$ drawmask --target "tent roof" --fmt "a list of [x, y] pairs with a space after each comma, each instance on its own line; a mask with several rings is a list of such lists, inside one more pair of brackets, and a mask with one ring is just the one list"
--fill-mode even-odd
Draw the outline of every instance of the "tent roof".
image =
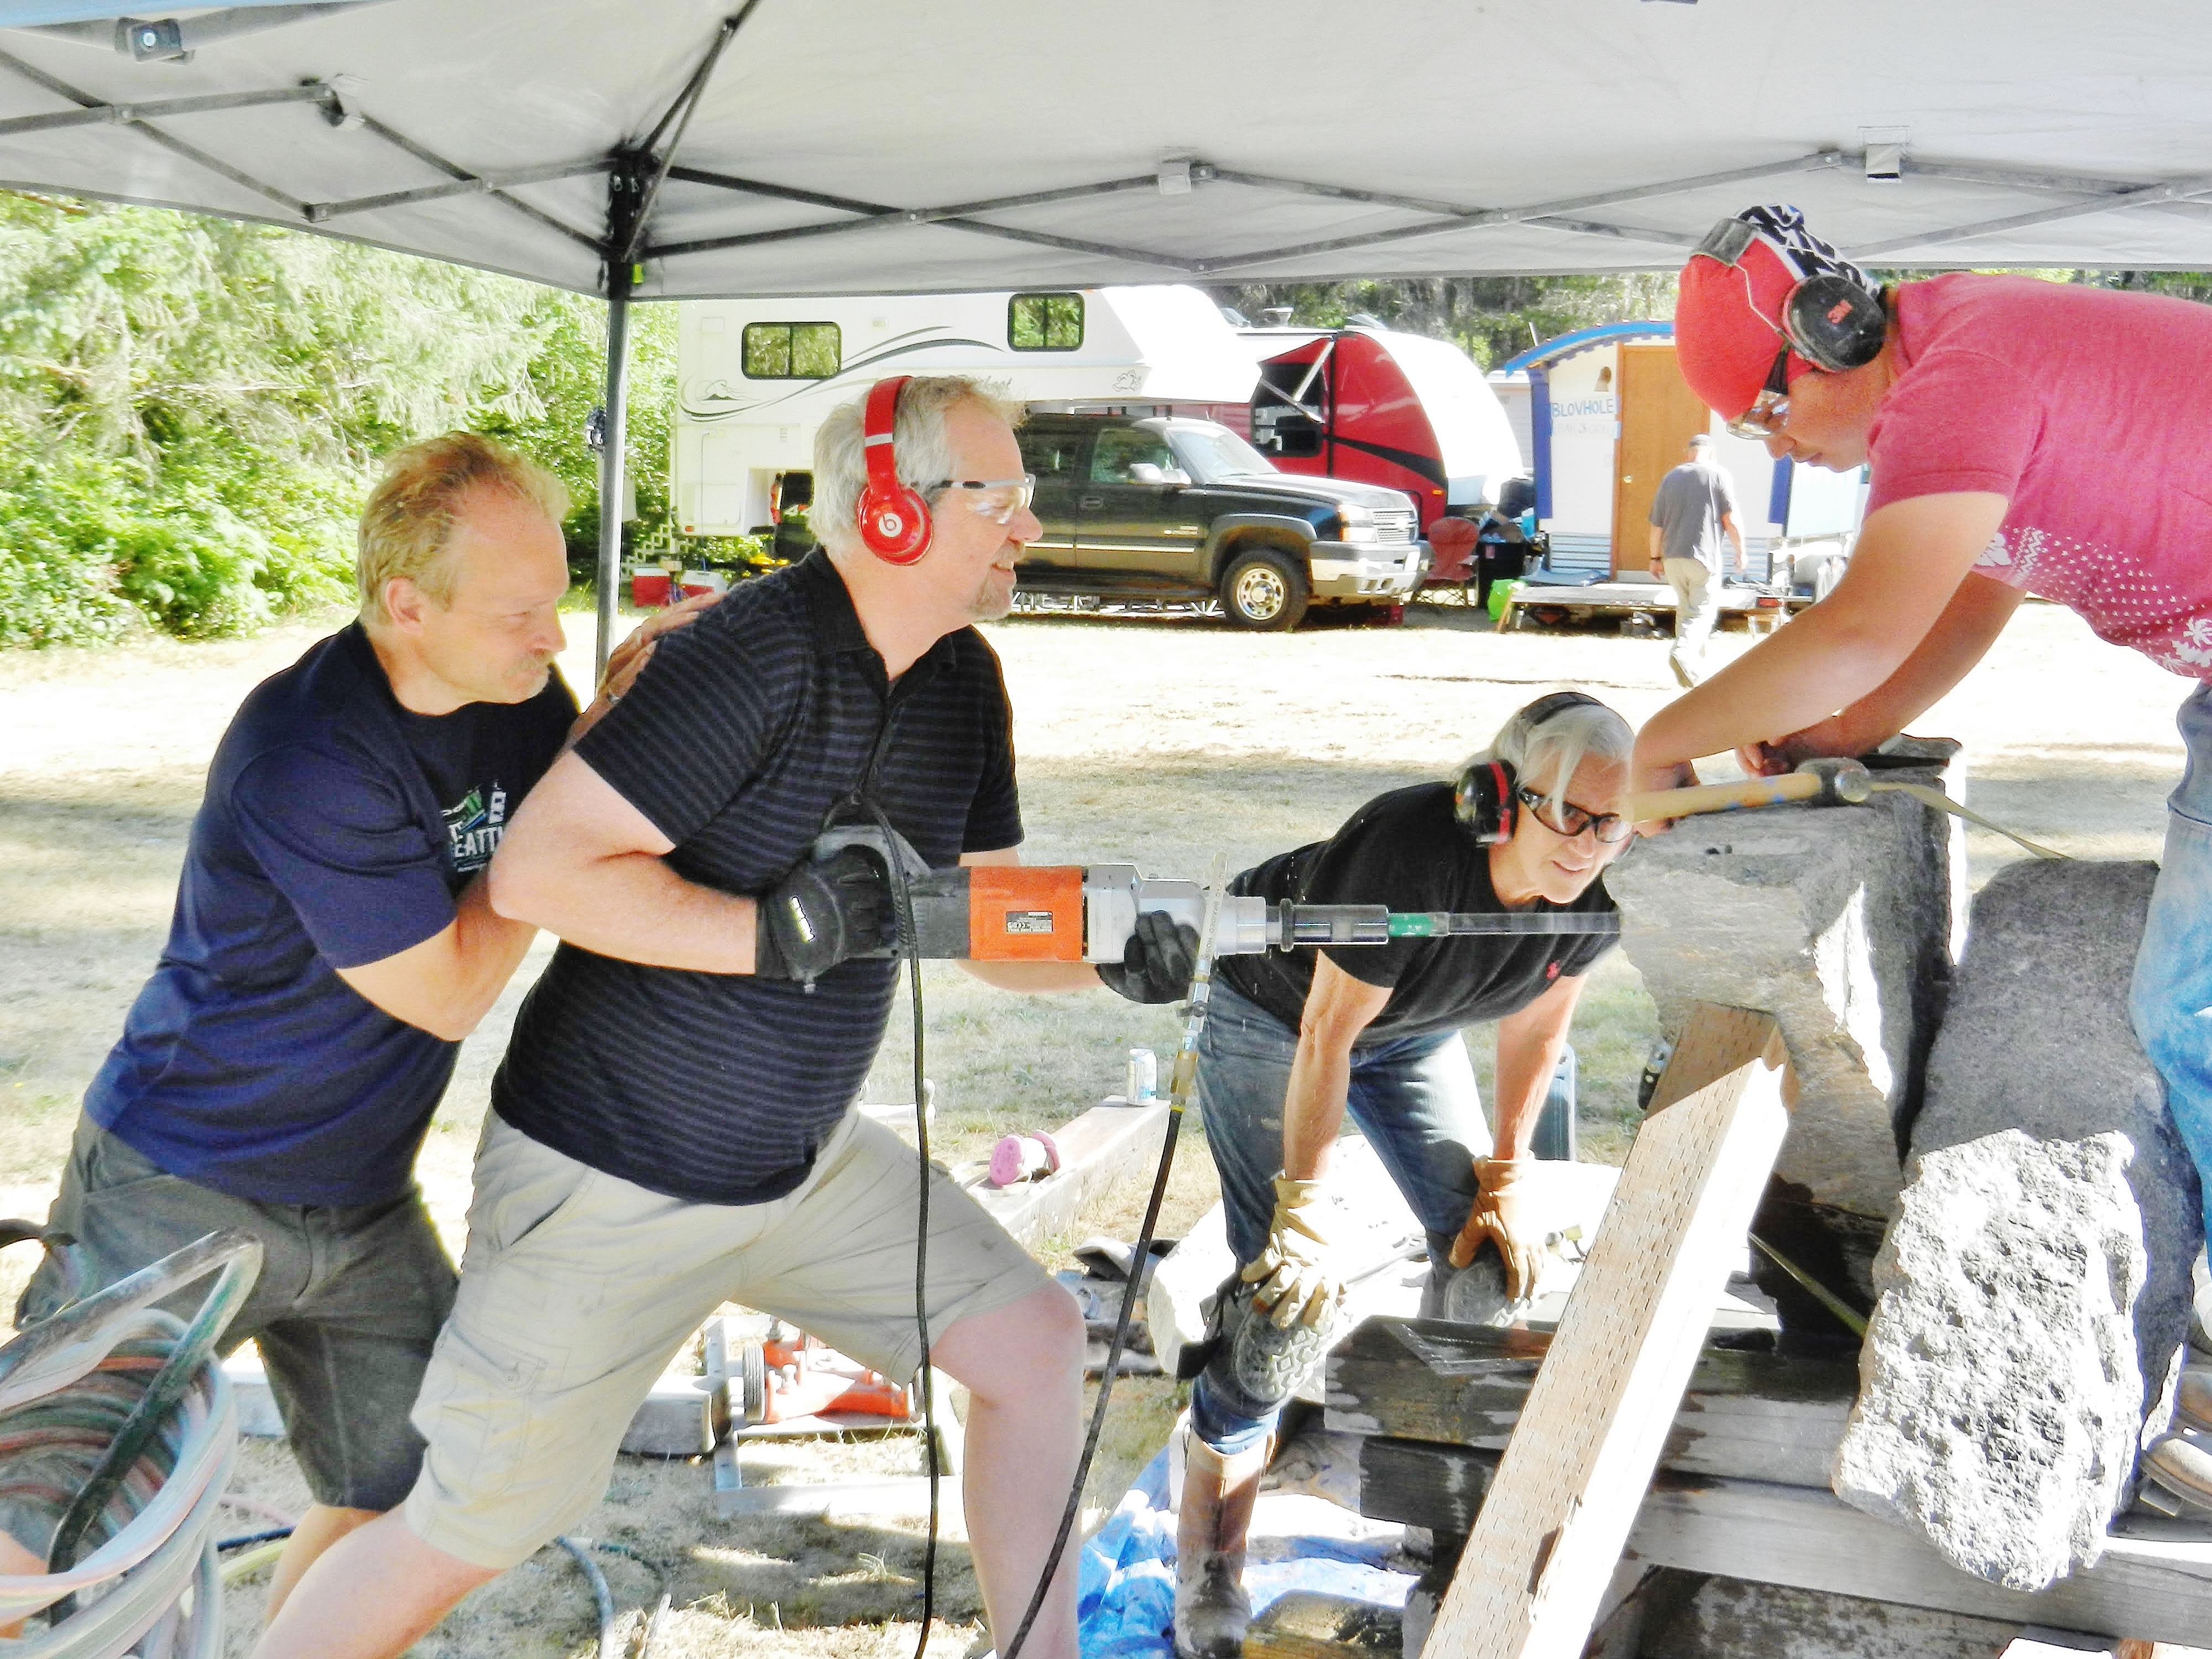
[[[1030, 1], [793, 0], [373, 0], [179, 12], [124, 40], [98, 3], [1, 3], [0, 26], [0, 182], [303, 227], [598, 293], [609, 267], [641, 266], [638, 298], [1655, 269], [1674, 266], [1716, 217], [1756, 200], [1793, 200], [1847, 252], [1877, 264], [2212, 267], [2212, 40], [2197, 0], [2128, 0], [2089, 12], [2073, 0], [1866, 0], [1848, 10], [1753, 0], [1382, 0], [1355, 11], [1330, 0], [1282, 0], [1267, 8], [1126, 0], [1109, 9]], [[641, 233], [611, 250], [609, 207], [650, 198]]]

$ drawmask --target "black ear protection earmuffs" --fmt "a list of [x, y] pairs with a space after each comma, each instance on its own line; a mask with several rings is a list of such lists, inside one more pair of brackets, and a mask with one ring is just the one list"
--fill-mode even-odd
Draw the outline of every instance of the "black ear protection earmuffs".
[[1879, 290], [1859, 268], [1841, 258], [1830, 246], [1804, 229], [1802, 216], [1793, 209], [1759, 207], [1718, 222], [1694, 252], [1736, 269], [1753, 240], [1765, 239], [1788, 266], [1803, 273], [1783, 300], [1778, 325], [1791, 349], [1814, 368], [1835, 374], [1863, 366], [1880, 355], [1889, 320]]
[[[1517, 779], [1513, 766], [1498, 759], [1479, 759], [1469, 763], [1458, 779], [1455, 793], [1455, 815], [1460, 824], [1480, 846], [1499, 845], [1511, 839], [1517, 823]], [[1565, 691], [1547, 695], [1528, 706], [1521, 714], [1531, 732], [1572, 707], [1600, 706], [1599, 700], [1581, 692]]]
[[855, 505], [856, 526], [864, 545], [876, 556], [894, 565], [910, 565], [927, 552], [934, 528], [924, 498], [898, 479], [892, 437], [899, 395], [910, 377], [902, 376], [878, 381], [868, 393], [864, 412], [864, 447], [867, 478]]

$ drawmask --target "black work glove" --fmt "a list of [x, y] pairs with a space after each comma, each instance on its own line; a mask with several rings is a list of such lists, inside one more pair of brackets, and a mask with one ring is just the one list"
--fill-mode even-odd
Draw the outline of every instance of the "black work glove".
[[1188, 924], [1176, 924], [1166, 911], [1156, 910], [1141, 912], [1126, 944], [1122, 964], [1101, 963], [1097, 970], [1103, 983], [1127, 999], [1142, 1004], [1172, 1003], [1187, 995], [1194, 970], [1198, 943], [1197, 931]]
[[759, 900], [756, 931], [756, 977], [811, 981], [840, 963], [897, 941], [896, 916], [883, 861], [866, 848], [848, 846], [824, 861], [803, 864]]

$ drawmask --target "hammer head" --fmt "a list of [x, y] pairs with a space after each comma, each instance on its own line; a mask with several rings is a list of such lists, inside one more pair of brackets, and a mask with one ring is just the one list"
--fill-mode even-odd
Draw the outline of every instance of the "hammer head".
[[1811, 799], [1809, 805], [1863, 804], [1871, 794], [1871, 776], [1867, 769], [1854, 759], [1832, 757], [1816, 757], [1802, 762], [1795, 769], [1799, 774], [1817, 776], [1820, 781], [1820, 792]]

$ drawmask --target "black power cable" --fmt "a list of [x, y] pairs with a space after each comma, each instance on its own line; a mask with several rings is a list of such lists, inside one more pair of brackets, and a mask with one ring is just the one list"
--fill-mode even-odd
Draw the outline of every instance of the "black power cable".
[[908, 873], [900, 850], [904, 842], [872, 796], [861, 795], [859, 799], [885, 838], [882, 854], [890, 878], [897, 914], [900, 945], [908, 964], [914, 1042], [913, 1079], [919, 1172], [917, 1206], [918, 1222], [915, 1289], [915, 1313], [920, 1340], [920, 1385], [929, 1494], [929, 1510], [925, 1555], [921, 1626], [917, 1639], [916, 1659], [923, 1659], [934, 1613], [935, 1578], [940, 1522], [940, 1468], [936, 1425], [927, 1290], [927, 1243], [929, 1224], [931, 1168], [926, 1091], [926, 1041], [919, 945]]
[[1054, 1539], [1023, 1619], [1001, 1659], [1018, 1659], [1042, 1607], [1079, 1514], [1083, 1495], [1101, 1437], [1127, 1334], [1147, 1268], [1185, 1109], [1194, 1088], [1195, 1047], [1210, 999], [1214, 930], [1224, 881], [1217, 860], [1190, 988], [1188, 1016], [1170, 1091], [1168, 1118], [1160, 1158], [1136, 1243], [1132, 1251], [1129, 1288], [1123, 1297], [1109, 1347], [1088, 1432]]

